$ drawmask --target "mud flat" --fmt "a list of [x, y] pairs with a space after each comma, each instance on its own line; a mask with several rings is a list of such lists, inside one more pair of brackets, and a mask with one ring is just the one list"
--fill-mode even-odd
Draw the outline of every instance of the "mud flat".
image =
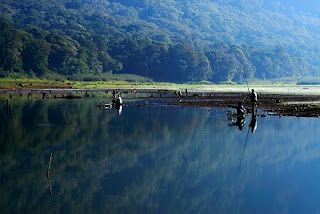
[[[313, 95], [283, 94], [259, 94], [258, 109], [262, 110], [262, 114], [266, 115], [285, 116], [312, 117], [320, 117], [320, 95]], [[228, 108], [237, 105], [239, 101], [243, 101], [244, 104], [250, 113], [251, 111], [251, 106], [250, 99], [248, 93], [218, 93], [209, 96], [193, 97], [181, 97], [180, 99], [168, 101], [170, 103], [176, 105], [186, 106], [201, 107], [215, 107]]]

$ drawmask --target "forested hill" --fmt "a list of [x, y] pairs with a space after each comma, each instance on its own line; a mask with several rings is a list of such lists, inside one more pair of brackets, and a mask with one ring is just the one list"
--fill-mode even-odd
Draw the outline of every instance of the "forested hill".
[[49, 0], [0, 0], [0, 69], [4, 75], [13, 72], [23, 72], [39, 76], [49, 73], [57, 73], [66, 75], [88, 73], [96, 74], [103, 73], [130, 73], [149, 77], [158, 81], [172, 81], [176, 82], [209, 80], [214, 82], [225, 81], [243, 81], [245, 76], [263, 79], [293, 76], [319, 76], [320, 62], [320, 13], [317, 9], [320, 5], [316, 0], [210, 0]]

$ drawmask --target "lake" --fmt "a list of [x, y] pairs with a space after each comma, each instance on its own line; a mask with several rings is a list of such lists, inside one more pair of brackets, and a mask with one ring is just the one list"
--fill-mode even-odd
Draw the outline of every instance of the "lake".
[[0, 99], [1, 120], [0, 127], [0, 213], [320, 213], [320, 120], [315, 118], [280, 117], [276, 116], [257, 117], [255, 133], [250, 127], [251, 118], [250, 114], [243, 125], [239, 127], [228, 119], [227, 112], [231, 109], [181, 107], [160, 104], [156, 102], [132, 101], [125, 106], [120, 116], [115, 109], [107, 110], [100, 110], [95, 106], [102, 98], [92, 98], [73, 100], [51, 99], [46, 100], [21, 98], [10, 99], [11, 111], [7, 112], [5, 99]]

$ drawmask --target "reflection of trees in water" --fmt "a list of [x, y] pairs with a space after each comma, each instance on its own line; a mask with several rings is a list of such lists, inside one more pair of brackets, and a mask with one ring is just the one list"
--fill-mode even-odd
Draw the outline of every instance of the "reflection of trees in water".
[[[181, 212], [186, 210], [193, 212], [214, 210], [218, 212], [238, 212], [242, 201], [240, 196], [252, 173], [250, 166], [254, 163], [257, 175], [267, 166], [280, 166], [285, 163], [319, 158], [319, 151], [307, 149], [315, 146], [316, 142], [312, 140], [298, 141], [304, 136], [297, 134], [295, 138], [288, 136], [294, 130], [308, 125], [307, 123], [297, 126], [292, 125], [292, 121], [283, 120], [277, 126], [266, 119], [259, 123], [259, 129], [267, 130], [262, 133], [257, 131], [255, 143], [250, 142], [245, 151], [243, 165], [237, 172], [241, 150], [245, 136], [240, 132], [228, 127], [227, 122], [219, 120], [224, 116], [197, 109], [163, 108], [150, 107], [142, 110], [130, 108], [124, 110], [124, 114], [118, 117], [115, 112], [101, 111], [97, 110], [93, 102], [87, 100], [73, 101], [57, 101], [30, 101], [13, 103], [14, 115], [6, 124], [0, 123], [1, 131], [7, 126], [11, 133], [7, 140], [0, 134], [0, 145], [2, 156], [0, 160], [1, 171], [0, 178], [1, 183], [0, 190], [1, 198], [0, 207], [9, 211], [31, 210], [35, 212], [54, 212], [65, 211], [82, 212], [86, 210], [99, 211], [137, 211]], [[48, 158], [53, 153], [51, 173], [53, 196], [48, 195], [46, 174]], [[284, 142], [287, 138], [290, 142]]]

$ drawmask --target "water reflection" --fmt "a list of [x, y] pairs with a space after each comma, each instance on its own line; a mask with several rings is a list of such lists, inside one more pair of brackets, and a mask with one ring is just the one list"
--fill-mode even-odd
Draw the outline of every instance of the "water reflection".
[[320, 146], [318, 142], [320, 128], [318, 119], [278, 118], [251, 118], [259, 121], [259, 131], [251, 135], [252, 126], [245, 125], [241, 133], [234, 127], [229, 127], [224, 110], [214, 109], [209, 112], [207, 109], [150, 106], [142, 109], [133, 104], [127, 106], [120, 118], [114, 111], [99, 111], [96, 107], [97, 100], [88, 98], [83, 100], [30, 100], [14, 99], [11, 104], [13, 113], [7, 121], [0, 122], [0, 208], [3, 213], [27, 212], [38, 213], [82, 213], [86, 212], [97, 213], [248, 213], [292, 213], [313, 212], [319, 209], [318, 199], [320, 195]]
[[257, 128], [257, 118], [256, 113], [252, 113], [251, 117], [251, 121], [249, 127], [251, 128], [251, 132], [254, 133], [256, 132]]
[[235, 123], [234, 121], [231, 125], [230, 123], [230, 126], [237, 126], [240, 131], [242, 131], [243, 127], [245, 123], [246, 117], [244, 116], [237, 116], [239, 115], [235, 116]]
[[116, 107], [118, 114], [119, 115], [121, 115], [123, 108], [123, 106], [121, 105]]

